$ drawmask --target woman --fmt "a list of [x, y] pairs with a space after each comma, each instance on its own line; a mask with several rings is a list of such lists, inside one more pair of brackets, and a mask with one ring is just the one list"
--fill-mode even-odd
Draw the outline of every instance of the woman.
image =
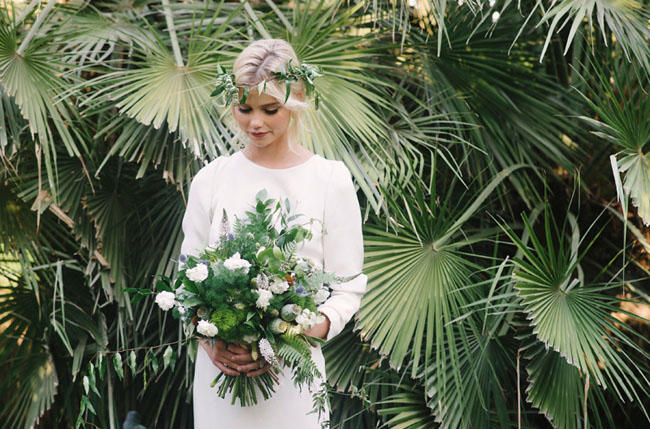
[[[288, 63], [298, 67], [299, 62], [291, 46], [283, 40], [272, 39], [253, 42], [236, 59], [233, 70], [235, 83], [243, 95], [245, 86], [249, 90], [245, 102], [232, 107], [233, 118], [247, 143], [242, 150], [230, 156], [219, 157], [199, 171], [191, 185], [183, 226], [185, 236], [181, 253], [196, 255], [219, 238], [224, 209], [230, 219], [242, 216], [253, 204], [258, 191], [266, 189], [270, 197], [290, 201], [292, 210], [309, 218], [322, 220], [324, 228], [312, 228], [313, 237], [297, 253], [323, 266], [325, 270], [343, 276], [351, 276], [361, 272], [363, 257], [360, 209], [349, 172], [342, 162], [326, 160], [298, 144], [302, 126], [301, 115], [310, 105], [306, 99], [305, 83], [301, 80], [292, 83], [289, 97], [285, 100], [285, 83], [271, 73], [283, 71]], [[279, 374], [275, 392], [271, 398], [251, 407], [231, 405], [229, 397], [219, 398], [210, 383], [220, 371], [232, 375], [244, 374], [255, 377], [271, 369], [263, 360], [253, 360], [250, 352], [245, 347], [218, 341], [213, 344], [202, 342], [197, 355], [193, 392], [195, 429], [221, 428], [316, 429], [328, 417], [308, 413], [313, 409], [312, 392], [294, 387], [289, 372]], [[366, 284], [366, 278], [362, 273], [349, 282], [333, 285], [331, 297], [318, 308], [326, 320], [312, 329], [310, 335], [328, 340], [337, 335], [358, 309]], [[312, 350], [312, 358], [323, 375], [325, 369], [322, 351], [317, 347]], [[267, 85], [258, 93], [258, 84], [265, 81]]]

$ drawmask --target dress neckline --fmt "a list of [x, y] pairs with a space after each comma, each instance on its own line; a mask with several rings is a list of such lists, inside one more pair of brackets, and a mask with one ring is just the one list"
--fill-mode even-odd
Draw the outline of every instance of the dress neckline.
[[240, 150], [237, 154], [239, 154], [241, 158], [243, 158], [245, 162], [253, 166], [262, 170], [276, 172], [283, 172], [292, 171], [303, 167], [311, 163], [319, 155], [314, 154], [306, 160], [301, 163], [294, 166], [283, 168], [274, 168], [266, 167], [256, 163], [251, 160]]

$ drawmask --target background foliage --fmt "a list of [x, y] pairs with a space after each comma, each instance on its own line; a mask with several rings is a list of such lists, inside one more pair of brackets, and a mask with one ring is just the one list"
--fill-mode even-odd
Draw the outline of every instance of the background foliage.
[[241, 49], [254, 38], [281, 37], [291, 42], [302, 60], [324, 67], [325, 76], [318, 81], [322, 107], [307, 120], [313, 131], [303, 145], [328, 158], [344, 160], [356, 180], [364, 217], [368, 290], [357, 318], [325, 348], [334, 428], [637, 427], [649, 424], [648, 339], [650, 256], [650, 103], [647, 92], [650, 73], [650, 11], [647, 0], [533, 0], [291, 1], [260, 2], [123, 0], [107, 1], [1, 1], [0, 12], [0, 427], [122, 427], [191, 428], [192, 351], [180, 346], [181, 330], [146, 298], [132, 299], [129, 288], [154, 287], [157, 274], [173, 274], [182, 237], [181, 225], [190, 179], [206, 161], [238, 150], [219, 106], [209, 98], [218, 64], [229, 66]]

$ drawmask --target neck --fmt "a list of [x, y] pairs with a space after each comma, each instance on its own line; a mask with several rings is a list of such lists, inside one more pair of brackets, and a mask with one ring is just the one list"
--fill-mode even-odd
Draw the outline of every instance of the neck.
[[307, 160], [312, 154], [310, 151], [297, 144], [294, 144], [294, 151], [290, 150], [288, 141], [283, 144], [277, 145], [269, 145], [265, 147], [258, 147], [249, 143], [242, 151], [247, 158], [255, 163], [268, 168], [288, 168], [299, 164]]

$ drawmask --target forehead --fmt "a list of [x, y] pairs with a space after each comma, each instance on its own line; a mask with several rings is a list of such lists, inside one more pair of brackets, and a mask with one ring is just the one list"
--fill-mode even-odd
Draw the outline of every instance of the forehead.
[[[252, 107], [262, 106], [272, 104], [282, 104], [275, 98], [266, 93], [259, 94], [256, 88], [255, 89], [251, 89], [246, 100], [245, 104]], [[242, 90], [240, 90], [240, 95], [241, 97]]]

